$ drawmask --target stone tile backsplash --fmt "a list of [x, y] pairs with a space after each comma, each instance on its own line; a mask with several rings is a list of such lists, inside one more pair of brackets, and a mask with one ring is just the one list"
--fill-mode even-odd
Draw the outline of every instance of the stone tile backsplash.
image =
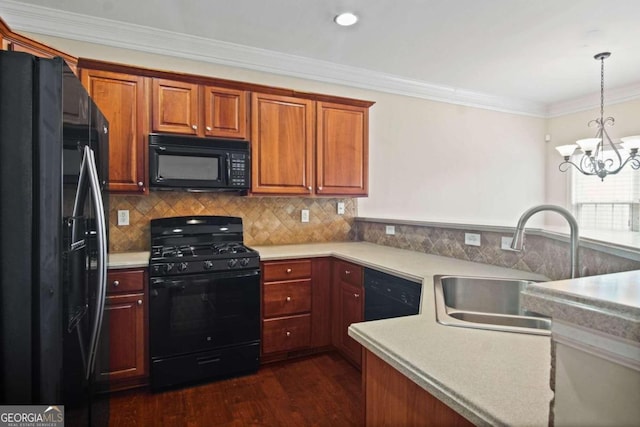
[[[444, 256], [538, 273], [546, 276], [553, 280], [570, 278], [570, 265], [569, 244], [551, 238], [530, 234], [525, 236], [525, 250], [521, 252], [501, 250], [501, 237], [510, 234], [506, 233], [443, 228], [419, 225], [395, 225], [395, 235], [386, 235], [385, 226], [389, 223], [355, 220], [356, 240]], [[584, 275], [595, 275], [640, 269], [640, 262], [582, 247], [580, 247], [580, 265]], [[481, 247], [464, 245], [464, 232], [473, 232], [481, 235]]]
[[[215, 215], [238, 216], [243, 218], [244, 240], [247, 245], [267, 245], [356, 240], [353, 230], [353, 221], [357, 213], [356, 199], [344, 198], [259, 197], [230, 195], [222, 193], [196, 193], [165, 191], [156, 191], [144, 196], [109, 195], [109, 248], [111, 252], [145, 251], [150, 249], [149, 224], [151, 219], [176, 216], [199, 215]], [[117, 210], [129, 209], [130, 226], [117, 226]], [[310, 223], [300, 222], [302, 208], [310, 211]], [[345, 215], [338, 215], [336, 210], [338, 201], [345, 202]]]

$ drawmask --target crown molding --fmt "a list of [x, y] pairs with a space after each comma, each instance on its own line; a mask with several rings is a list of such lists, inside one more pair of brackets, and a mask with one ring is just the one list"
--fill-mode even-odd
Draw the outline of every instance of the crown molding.
[[199, 37], [101, 18], [32, 5], [25, 5], [12, 0], [0, 0], [0, 13], [12, 29], [27, 32], [181, 58], [253, 70], [389, 93], [509, 113], [545, 118], [548, 109], [543, 104], [524, 100], [498, 96], [430, 83], [344, 65]]
[[[600, 92], [595, 92], [589, 95], [549, 105], [547, 112], [547, 117], [552, 118], [597, 108], [600, 106]], [[630, 85], [610, 89], [606, 89], [605, 98], [605, 105], [612, 105], [637, 99], [640, 99], [640, 83], [635, 83]]]

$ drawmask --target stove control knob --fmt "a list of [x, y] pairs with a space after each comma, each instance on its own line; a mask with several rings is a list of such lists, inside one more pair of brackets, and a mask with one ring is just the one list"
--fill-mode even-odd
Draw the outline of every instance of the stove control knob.
[[229, 268], [233, 268], [237, 266], [238, 260], [236, 259], [229, 259], [228, 263], [227, 264]]
[[249, 258], [243, 258], [241, 259], [240, 260], [240, 265], [244, 267], [246, 267], [249, 263]]
[[164, 273], [168, 273], [172, 271], [174, 266], [174, 264], [172, 263], [168, 263], [164, 264]]
[[205, 270], [209, 270], [213, 268], [213, 262], [210, 260], [206, 260], [205, 262], [204, 260], [203, 266]]
[[177, 268], [179, 272], [183, 272], [183, 271], [187, 270], [188, 266], [189, 265], [185, 262], [181, 262], [178, 266]]

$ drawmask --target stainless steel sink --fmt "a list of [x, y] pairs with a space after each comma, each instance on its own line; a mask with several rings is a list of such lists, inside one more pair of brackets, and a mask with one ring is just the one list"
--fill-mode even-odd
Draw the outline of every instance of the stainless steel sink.
[[443, 325], [543, 335], [550, 335], [551, 319], [527, 311], [522, 308], [520, 302], [521, 291], [529, 284], [535, 282], [527, 280], [478, 277], [436, 275], [434, 279], [437, 321]]

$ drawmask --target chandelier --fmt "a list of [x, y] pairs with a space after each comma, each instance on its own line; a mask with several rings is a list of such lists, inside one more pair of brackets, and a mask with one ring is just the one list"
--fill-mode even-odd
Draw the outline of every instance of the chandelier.
[[[612, 141], [606, 130], [606, 126], [614, 126], [614, 117], [604, 118], [604, 60], [610, 56], [610, 52], [595, 54], [594, 59], [601, 61], [600, 113], [600, 117], [590, 121], [587, 126], [598, 128], [595, 137], [578, 140], [575, 144], [563, 145], [555, 148], [565, 159], [559, 166], [560, 171], [565, 172], [572, 166], [585, 175], [594, 175], [604, 180], [605, 176], [616, 174], [628, 164], [635, 170], [640, 169], [640, 156], [637, 156], [640, 145], [640, 135], [621, 138], [621, 147], [629, 153], [623, 153]], [[570, 160], [574, 152], [579, 147], [583, 153], [579, 161], [575, 163]], [[623, 160], [622, 153], [627, 157]]]

